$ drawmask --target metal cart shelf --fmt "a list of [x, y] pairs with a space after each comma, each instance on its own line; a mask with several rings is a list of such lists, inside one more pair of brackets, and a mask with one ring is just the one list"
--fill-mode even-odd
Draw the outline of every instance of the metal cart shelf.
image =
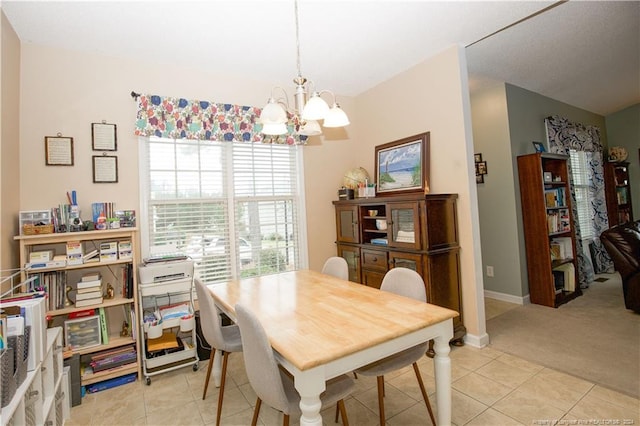
[[[141, 282], [138, 286], [141, 317], [140, 322], [141, 349], [143, 364], [143, 372], [146, 384], [151, 385], [151, 376], [185, 367], [192, 366], [193, 371], [198, 370], [199, 360], [197, 353], [197, 343], [193, 294], [193, 261], [184, 261], [190, 262], [191, 274], [186, 278], [147, 283]], [[176, 317], [163, 317], [162, 312], [176, 303], [177, 299], [180, 306], [186, 306], [187, 314]], [[179, 344], [177, 348], [149, 350], [164, 338], [173, 341], [174, 336]], [[151, 311], [156, 321], [152, 322], [148, 321]]]

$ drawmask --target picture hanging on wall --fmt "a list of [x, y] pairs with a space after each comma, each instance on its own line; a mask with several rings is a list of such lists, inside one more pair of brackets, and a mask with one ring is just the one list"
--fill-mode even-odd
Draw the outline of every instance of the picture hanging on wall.
[[377, 188], [378, 195], [402, 192], [418, 192], [429, 193], [429, 132], [420, 134], [381, 145], [375, 147], [375, 164]]

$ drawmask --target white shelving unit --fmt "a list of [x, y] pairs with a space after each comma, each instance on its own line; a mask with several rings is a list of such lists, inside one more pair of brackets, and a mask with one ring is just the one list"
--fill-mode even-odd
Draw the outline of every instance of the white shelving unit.
[[[199, 364], [199, 359], [197, 353], [197, 339], [196, 335], [193, 294], [193, 261], [183, 261], [191, 264], [191, 271], [188, 278], [177, 279], [146, 283], [142, 282], [138, 285], [139, 297], [139, 310], [141, 314], [140, 327], [140, 338], [143, 369], [146, 384], [151, 385], [151, 376], [185, 367], [192, 366], [193, 371], [197, 371]], [[144, 313], [152, 309], [156, 311], [171, 304], [175, 301], [187, 299], [186, 303], [191, 317], [187, 319], [177, 318], [163, 319], [160, 324], [150, 327], [144, 323]], [[182, 341], [183, 349], [171, 352], [149, 356], [149, 341], [151, 337], [157, 338], [167, 331], [176, 335]]]
[[26, 378], [16, 391], [10, 403], [1, 410], [2, 425], [63, 425], [66, 420], [64, 406], [69, 404], [68, 400], [69, 396], [63, 390], [62, 327], [55, 327], [46, 330], [47, 334], [47, 340], [46, 355], [40, 364], [33, 370], [28, 372]]

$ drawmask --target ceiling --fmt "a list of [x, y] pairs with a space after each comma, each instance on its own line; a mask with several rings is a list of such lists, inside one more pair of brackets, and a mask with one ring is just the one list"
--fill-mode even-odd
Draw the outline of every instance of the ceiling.
[[[302, 75], [312, 80], [318, 89], [330, 89], [340, 95], [355, 96], [455, 44], [466, 46], [471, 91], [476, 90], [491, 82], [503, 81], [592, 112], [607, 115], [640, 102], [640, 2], [571, 1], [567, 2], [537, 1], [486, 1], [299, 0], [299, 44]], [[198, 68], [224, 74], [233, 73], [251, 79], [268, 81], [293, 89], [292, 79], [297, 74], [294, 2], [289, 0], [129, 1], [50, 2], [4, 1], [1, 7], [22, 42], [145, 60], [160, 64], [177, 61], [188, 68]]]

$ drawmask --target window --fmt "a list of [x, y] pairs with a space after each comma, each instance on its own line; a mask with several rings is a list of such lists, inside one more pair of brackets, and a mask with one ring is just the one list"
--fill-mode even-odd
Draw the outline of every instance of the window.
[[194, 259], [200, 278], [207, 283], [296, 269], [306, 265], [306, 241], [302, 223], [304, 204], [301, 179], [301, 146], [271, 144], [167, 139], [151, 137], [142, 139], [140, 148], [142, 209], [140, 221], [143, 252], [147, 256], [151, 250], [184, 253]]
[[576, 199], [578, 218], [582, 240], [589, 240], [595, 238], [595, 232], [593, 224], [592, 211], [591, 205], [593, 201], [592, 192], [593, 180], [590, 171], [589, 163], [592, 161], [592, 153], [583, 151], [570, 150], [570, 158], [572, 171], [574, 190], [576, 195]]

